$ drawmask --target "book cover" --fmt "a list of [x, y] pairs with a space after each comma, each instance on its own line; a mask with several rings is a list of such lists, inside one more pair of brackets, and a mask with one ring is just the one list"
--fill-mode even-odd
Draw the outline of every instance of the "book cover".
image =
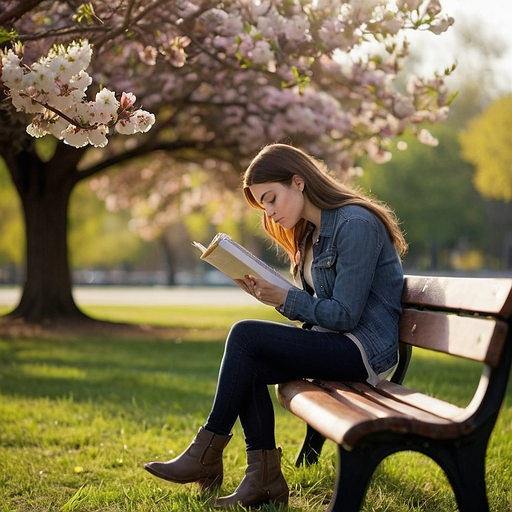
[[245, 248], [233, 240], [229, 235], [222, 233], [218, 233], [213, 239], [208, 248], [197, 242], [193, 242], [193, 245], [201, 251], [201, 259], [207, 262], [222, 272], [233, 280], [239, 279], [243, 280], [245, 275], [253, 275], [264, 279], [284, 289], [288, 289], [294, 286], [291, 282], [270, 266], [258, 258]]

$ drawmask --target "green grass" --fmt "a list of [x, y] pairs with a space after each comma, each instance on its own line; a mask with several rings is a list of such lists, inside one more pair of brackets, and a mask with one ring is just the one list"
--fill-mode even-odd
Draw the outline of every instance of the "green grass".
[[[108, 338], [85, 336], [63, 339], [0, 339], [0, 511], [154, 511], [205, 512], [211, 509], [193, 485], [180, 486], [154, 478], [141, 468], [149, 460], [170, 458], [184, 449], [206, 418], [212, 401], [225, 335], [233, 322], [246, 317], [276, 319], [280, 317], [271, 308], [255, 307], [203, 308], [198, 318], [196, 309], [184, 307], [86, 307], [88, 313], [99, 318], [172, 326], [180, 329], [180, 337], [166, 340]], [[430, 460], [420, 454], [400, 453], [387, 458], [379, 467], [371, 483], [363, 511], [368, 512], [457, 511], [453, 495], [442, 471]], [[284, 472], [291, 489], [290, 512], [320, 511], [326, 509], [332, 492], [335, 469], [335, 446], [328, 442], [318, 466], [295, 468], [294, 462], [305, 428], [302, 422], [276, 405], [277, 438], [283, 449]], [[436, 393], [463, 406], [474, 391], [474, 385], [467, 382], [478, 378], [478, 367], [419, 353], [410, 369], [408, 385]], [[492, 512], [512, 511], [512, 391], [510, 387], [488, 450], [487, 481]], [[242, 477], [246, 465], [242, 435], [237, 424], [234, 437], [225, 452], [226, 475], [223, 492], [232, 492]]]

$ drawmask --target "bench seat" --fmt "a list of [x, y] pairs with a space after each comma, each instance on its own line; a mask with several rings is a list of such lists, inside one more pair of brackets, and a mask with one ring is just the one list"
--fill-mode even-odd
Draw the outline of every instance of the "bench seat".
[[384, 431], [417, 434], [427, 437], [450, 439], [459, 437], [470, 427], [459, 420], [467, 415], [466, 410], [445, 402], [386, 381], [375, 387], [362, 383], [299, 380], [288, 383], [279, 390], [280, 401], [288, 410], [306, 421], [316, 430], [329, 439], [350, 451], [359, 440], [369, 434]]

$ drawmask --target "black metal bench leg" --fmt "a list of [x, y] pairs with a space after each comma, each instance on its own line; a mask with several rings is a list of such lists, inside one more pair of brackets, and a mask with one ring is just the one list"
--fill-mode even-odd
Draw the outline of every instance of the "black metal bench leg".
[[471, 443], [455, 446], [441, 442], [427, 447], [423, 442], [419, 444], [401, 445], [391, 444], [387, 445], [366, 443], [349, 452], [338, 446], [338, 455], [336, 479], [333, 496], [327, 512], [359, 512], [364, 500], [366, 492], [372, 477], [377, 467], [384, 458], [403, 449], [410, 449], [424, 453], [437, 462], [445, 472], [453, 489], [460, 512], [490, 512], [487, 497], [485, 481], [485, 455], [489, 438], [480, 432], [480, 436]]
[[484, 436], [469, 444], [467, 444], [451, 447], [445, 457], [440, 457], [438, 453], [434, 458], [444, 470], [453, 489], [460, 512], [489, 512], [489, 508], [485, 480], [485, 460], [488, 438]]
[[296, 461], [296, 465], [297, 467], [304, 464], [308, 466], [317, 463], [323, 446], [325, 442], [326, 438], [312, 427], [307, 424], [307, 429], [305, 439]]
[[338, 455], [336, 481], [333, 496], [327, 512], [358, 512], [363, 502], [370, 481], [379, 463], [388, 455], [395, 450], [386, 446], [370, 445], [359, 447], [352, 451], [348, 452], [338, 445]]

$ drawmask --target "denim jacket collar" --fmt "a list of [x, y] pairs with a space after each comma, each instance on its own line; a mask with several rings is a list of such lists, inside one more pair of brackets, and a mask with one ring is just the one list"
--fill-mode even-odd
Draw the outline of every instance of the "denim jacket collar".
[[320, 229], [319, 236], [324, 237], [332, 237], [336, 227], [336, 221], [338, 214], [339, 209], [335, 209], [329, 210], [323, 209], [321, 212], [321, 224]]

